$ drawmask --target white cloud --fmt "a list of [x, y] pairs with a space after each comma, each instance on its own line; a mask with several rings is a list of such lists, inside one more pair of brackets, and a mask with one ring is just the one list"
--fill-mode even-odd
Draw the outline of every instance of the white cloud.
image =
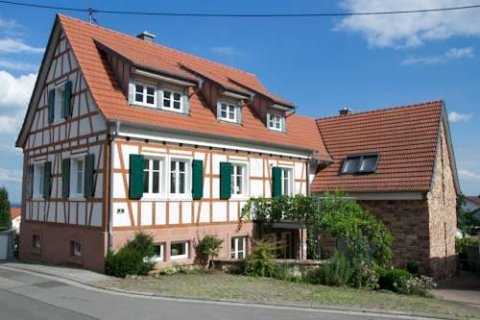
[[9, 29], [13, 28], [17, 26], [17, 23], [13, 20], [11, 20], [0, 18], [0, 28], [3, 29]]
[[20, 170], [11, 170], [3, 168], [0, 168], [0, 181], [1, 183], [10, 182], [17, 182], [17, 183], [22, 181], [22, 171]]
[[460, 177], [464, 179], [464, 180], [473, 181], [479, 181], [480, 183], [480, 174], [476, 173], [475, 172], [463, 169], [459, 169], [458, 172]]
[[407, 65], [418, 64], [436, 64], [445, 63], [452, 60], [466, 59], [470, 59], [475, 57], [474, 50], [472, 47], [467, 47], [463, 48], [452, 48], [450, 49], [442, 55], [426, 56], [420, 57], [414, 56], [410, 56], [401, 63]]
[[448, 117], [449, 121], [453, 123], [458, 122], [465, 122], [470, 120], [473, 116], [473, 114], [460, 113], [453, 111], [448, 114]]
[[230, 58], [235, 57], [241, 55], [241, 51], [238, 49], [232, 46], [218, 46], [210, 48], [210, 51], [219, 55], [225, 56]]
[[18, 53], [22, 52], [29, 53], [42, 53], [44, 52], [44, 48], [39, 48], [31, 46], [27, 44], [21, 39], [18, 39], [7, 38], [3, 39], [0, 39], [0, 53]]
[[[418, 46], [427, 41], [446, 39], [457, 36], [480, 36], [480, 10], [476, 9], [438, 12], [389, 15], [376, 15], [350, 16], [341, 20], [336, 26], [336, 30], [343, 30], [360, 33], [365, 37], [371, 47], [393, 47], [397, 48]], [[362, 12], [391, 11], [453, 7], [478, 4], [475, 0], [399, 0], [345, 0], [340, 4], [348, 12]]]
[[18, 109], [23, 113], [30, 99], [31, 94], [34, 86], [37, 75], [32, 73], [15, 77], [11, 74], [6, 71], [0, 70], [0, 110], [3, 108], [14, 108]]
[[0, 59], [0, 67], [2, 67], [10, 70], [25, 71], [31, 71], [38, 70], [38, 66], [35, 64], [28, 63], [24, 62], [14, 61], [4, 59]]

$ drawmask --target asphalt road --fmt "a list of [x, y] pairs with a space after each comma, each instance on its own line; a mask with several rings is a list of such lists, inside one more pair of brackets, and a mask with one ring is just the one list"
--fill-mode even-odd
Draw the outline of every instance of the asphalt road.
[[116, 320], [129, 319], [185, 319], [208, 320], [223, 319], [227, 320], [305, 319], [359, 320], [370, 319], [409, 319], [409, 317], [403, 317], [330, 310], [301, 309], [254, 305], [249, 305], [182, 300], [153, 297], [144, 297], [95, 289], [63, 280], [37, 274], [28, 273], [24, 271], [6, 270], [0, 266], [0, 319], [5, 320], [16, 319], [51, 319], [112, 319]]

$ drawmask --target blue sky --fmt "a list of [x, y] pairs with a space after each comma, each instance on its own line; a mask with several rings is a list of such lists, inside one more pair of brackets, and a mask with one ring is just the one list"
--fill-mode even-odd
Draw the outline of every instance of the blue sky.
[[[480, 9], [463, 11], [393, 16], [370, 16], [342, 18], [272, 19], [217, 19], [128, 16], [95, 14], [100, 25], [133, 35], [145, 30], [157, 34], [156, 42], [255, 73], [271, 91], [295, 103], [299, 113], [316, 117], [335, 115], [340, 108], [347, 107], [359, 111], [431, 100], [444, 99], [451, 119], [451, 126], [462, 190], [466, 194], [480, 194], [480, 146], [478, 142], [480, 111]], [[55, 11], [0, 5], [0, 151], [0, 185], [6, 185], [14, 202], [19, 201], [22, 169], [22, 153], [14, 148], [14, 142], [22, 121], [43, 53], [54, 19]], [[298, 1], [274, 0], [230, 2], [224, 1], [190, 1], [180, 0], [167, 2], [151, 1], [52, 1], [43, 0], [41, 4], [90, 7], [99, 9], [225, 13], [276, 13], [382, 11], [446, 7], [474, 4], [480, 4], [479, 0], [392, 0]], [[86, 20], [86, 14], [64, 11], [69, 15]]]

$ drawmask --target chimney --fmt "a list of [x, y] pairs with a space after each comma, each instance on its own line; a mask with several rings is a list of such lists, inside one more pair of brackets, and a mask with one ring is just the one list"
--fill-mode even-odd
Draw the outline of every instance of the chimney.
[[147, 31], [143, 31], [143, 32], [137, 35], [137, 38], [141, 39], [148, 42], [153, 42], [153, 40], [155, 37], [155, 35]]
[[352, 110], [346, 107], [342, 108], [344, 109], [339, 110], [339, 114], [340, 116], [344, 116], [352, 114]]

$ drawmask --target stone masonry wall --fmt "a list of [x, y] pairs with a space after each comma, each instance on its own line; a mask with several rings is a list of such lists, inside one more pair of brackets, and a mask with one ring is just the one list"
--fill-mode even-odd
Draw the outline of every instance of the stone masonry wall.
[[433, 274], [438, 278], [446, 278], [452, 276], [456, 270], [455, 242], [456, 226], [456, 193], [452, 171], [449, 157], [445, 131], [442, 124], [441, 131], [440, 141], [437, 152], [437, 160], [435, 164], [435, 172], [432, 189], [427, 195], [427, 199], [429, 207], [430, 258], [430, 266]]

